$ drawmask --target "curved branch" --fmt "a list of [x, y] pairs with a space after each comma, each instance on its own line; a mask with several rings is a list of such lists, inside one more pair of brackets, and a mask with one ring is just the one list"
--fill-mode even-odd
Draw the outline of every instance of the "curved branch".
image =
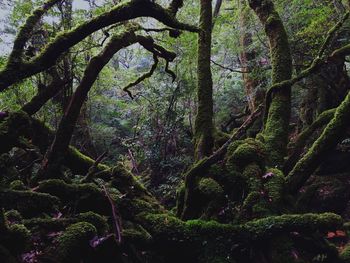
[[158, 66], [159, 60], [158, 58], [160, 57], [166, 60], [166, 63], [165, 72], [172, 76], [173, 81], [174, 81], [176, 77], [175, 73], [170, 70], [169, 67], [169, 62], [171, 62], [175, 59], [176, 55], [176, 54], [172, 52], [167, 50], [161, 46], [155, 43], [153, 39], [151, 37], [139, 36], [141, 35], [137, 36], [138, 40], [139, 43], [147, 50], [152, 53], [153, 53], [153, 58], [154, 62], [149, 72], [146, 73], [133, 82], [129, 84], [125, 87], [124, 86], [123, 91], [127, 92], [130, 98], [135, 99], [129, 89], [135, 86], [140, 83], [146, 79], [151, 77]]
[[53, 69], [49, 71], [49, 75], [51, 75], [52, 79], [50, 83], [42, 90], [38, 91], [38, 94], [34, 96], [31, 100], [23, 106], [21, 110], [29, 114], [30, 115], [32, 115], [39, 111], [46, 103], [48, 101], [57, 94], [60, 90], [64, 88], [65, 82], [59, 76], [56, 70], [57, 69]]
[[54, 65], [59, 56], [94, 32], [111, 25], [140, 17], [153, 17], [167, 26], [181, 30], [186, 30], [192, 32], [199, 32], [197, 27], [180, 22], [166, 9], [159, 5], [151, 1], [145, 1], [133, 0], [117, 5], [108, 12], [106, 12], [84, 23], [69, 31], [59, 34], [39, 55], [29, 62], [8, 63], [5, 69], [0, 72], [0, 92], [3, 91], [11, 85], [17, 82], [40, 72]]
[[40, 20], [42, 17], [49, 9], [62, 0], [47, 0], [41, 7], [34, 10], [30, 16], [26, 19], [25, 23], [20, 29], [15, 39], [12, 51], [9, 57], [9, 62], [7, 63], [15, 63], [22, 62], [22, 58], [25, 46], [32, 34], [34, 28]]
[[140, 83], [146, 79], [151, 77], [156, 69], [159, 62], [157, 55], [154, 54], [153, 57], [154, 62], [149, 72], [148, 72], [141, 76], [136, 80], [133, 82], [129, 84], [125, 87], [124, 86], [123, 91], [127, 92], [130, 98], [133, 99], [135, 99], [134, 98], [130, 90], [129, 90], [130, 88], [135, 86]]
[[293, 168], [299, 159], [307, 142], [317, 129], [319, 129], [325, 125], [327, 125], [334, 116], [335, 110], [337, 109], [331, 109], [326, 111], [325, 111], [319, 115], [317, 119], [299, 135], [294, 147], [292, 153], [287, 160], [284, 165], [284, 166], [283, 170], [284, 174], [288, 174]]

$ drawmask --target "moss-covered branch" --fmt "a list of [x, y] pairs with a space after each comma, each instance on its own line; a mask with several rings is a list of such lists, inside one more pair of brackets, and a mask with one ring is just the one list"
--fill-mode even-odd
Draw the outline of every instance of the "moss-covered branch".
[[49, 84], [42, 89], [38, 90], [38, 93], [27, 103], [22, 107], [22, 110], [30, 115], [34, 115], [36, 113], [52, 98], [62, 89], [64, 88], [64, 86], [65, 82], [61, 79], [56, 69], [50, 69], [49, 71], [49, 75], [51, 75], [52, 79]]
[[172, 15], [170, 11], [157, 4], [152, 1], [146, 1], [132, 0], [117, 5], [110, 10], [76, 27], [69, 31], [57, 35], [55, 39], [45, 47], [43, 51], [39, 55], [28, 62], [7, 63], [6, 67], [0, 72], [0, 91], [3, 91], [11, 85], [17, 82], [40, 72], [54, 65], [59, 57], [65, 52], [94, 32], [110, 25], [140, 17], [153, 17], [167, 26], [181, 30], [187, 30], [192, 32], [196, 32], [199, 30], [194, 26], [188, 25], [180, 22]]
[[[323, 214], [311, 214], [293, 215], [273, 216], [257, 220], [250, 221], [244, 224], [239, 225], [221, 224], [214, 221], [209, 221], [192, 220], [185, 222], [165, 214], [144, 214], [139, 217], [139, 221], [142, 225], [152, 236], [152, 240], [158, 248], [168, 252], [172, 248], [178, 252], [179, 246], [191, 246], [191, 252], [185, 256], [196, 258], [200, 257], [207, 252], [204, 248], [202, 243], [204, 239], [208, 243], [213, 243], [212, 252], [215, 258], [220, 258], [222, 251], [214, 249], [220, 244], [221, 247], [227, 246], [225, 250], [226, 256], [230, 254], [230, 248], [232, 248], [232, 244], [249, 245], [253, 245], [253, 242], [268, 240], [272, 237], [282, 234], [288, 235], [292, 232], [299, 232], [307, 235], [317, 231], [324, 232], [337, 229], [341, 227], [343, 223], [342, 217], [329, 213]], [[209, 262], [204, 260], [198, 262]], [[181, 260], [181, 255], [177, 255]]]
[[346, 129], [349, 125], [350, 107], [350, 92], [338, 108], [336, 109], [335, 114], [318, 139], [314, 142], [312, 146], [304, 156], [303, 158], [299, 160], [295, 166], [289, 174], [288, 183], [288, 188], [291, 193], [296, 193], [303, 185], [319, 165], [326, 154], [332, 149], [336, 146], [346, 133]]
[[336, 109], [330, 109], [320, 114], [317, 119], [298, 136], [298, 138], [293, 147], [293, 150], [288, 159], [285, 163], [284, 165], [284, 169], [283, 170], [285, 174], [288, 174], [292, 169], [300, 158], [300, 157], [307, 142], [314, 133], [317, 130], [328, 124], [334, 116], [335, 112]]
[[20, 29], [15, 39], [12, 51], [9, 57], [9, 64], [14, 64], [22, 62], [24, 49], [26, 44], [31, 36], [34, 29], [34, 28], [48, 10], [57, 3], [61, 1], [62, 0], [47, 0], [42, 6], [34, 10], [31, 15], [27, 18], [24, 24]]

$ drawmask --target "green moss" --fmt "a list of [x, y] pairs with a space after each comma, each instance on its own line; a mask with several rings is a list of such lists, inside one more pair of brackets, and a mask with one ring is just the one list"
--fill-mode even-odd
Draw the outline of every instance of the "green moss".
[[259, 191], [261, 188], [262, 190], [262, 181], [261, 179], [263, 171], [261, 169], [259, 165], [255, 163], [251, 163], [245, 167], [243, 172], [243, 176], [247, 183], [250, 191]]
[[9, 114], [9, 116], [5, 118], [5, 120], [0, 123], [0, 142], [1, 146], [0, 153], [5, 153], [9, 151], [13, 147], [17, 144], [21, 136], [29, 137], [32, 132], [31, 127], [31, 120], [29, 116], [25, 113], [21, 111], [17, 111], [19, 112], [14, 112]]
[[139, 215], [140, 221], [144, 227], [151, 235], [154, 239], [161, 243], [165, 241], [172, 241], [170, 242], [182, 240], [184, 241], [189, 239], [188, 232], [187, 234], [185, 222], [175, 217], [164, 214], [149, 214], [145, 213]]
[[239, 146], [245, 142], [242, 140], [236, 140], [234, 141], [228, 146], [226, 155], [226, 159], [231, 158], [231, 157]]
[[266, 156], [264, 144], [260, 142], [253, 139], [247, 139], [241, 143], [235, 142], [230, 145], [226, 156], [227, 160], [227, 164], [231, 165], [236, 166], [242, 169], [247, 165], [252, 163], [256, 163], [263, 167], [264, 167], [265, 157]]
[[[283, 87], [271, 94], [271, 90], [268, 91], [266, 102], [266, 108], [267, 118], [263, 132], [268, 155], [268, 162], [269, 166], [274, 167], [276, 166], [281, 167], [287, 152], [287, 148], [289, 128], [291, 97], [291, 89], [290, 85], [283, 85]], [[279, 15], [275, 9], [273, 2], [269, 0], [263, 1], [256, 1], [252, 0], [248, 2], [259, 18], [264, 28], [269, 41], [271, 62], [272, 66], [272, 85], [291, 79], [292, 75], [292, 60], [288, 38], [288, 36]]]
[[270, 202], [274, 203], [276, 207], [279, 207], [283, 198], [283, 196], [286, 180], [284, 175], [283, 172], [277, 169], [270, 169], [266, 172], [271, 175], [271, 176], [267, 178], [265, 184], [264, 182], [264, 186], [267, 191], [269, 199]]
[[16, 210], [10, 210], [5, 212], [5, 219], [6, 217], [7, 221], [14, 222], [21, 222], [22, 220], [23, 219], [21, 214]]
[[331, 213], [326, 213], [322, 214], [311, 214], [291, 215], [273, 216], [269, 217], [248, 222], [244, 225], [245, 229], [254, 235], [258, 236], [265, 235], [269, 232], [273, 232], [279, 229], [284, 229], [284, 231], [295, 231], [292, 229], [299, 229], [299, 231], [310, 232], [317, 230], [326, 230], [335, 229], [342, 226], [343, 222], [341, 216]]
[[14, 224], [9, 227], [9, 231], [5, 238], [4, 243], [5, 245], [9, 250], [12, 254], [17, 255], [23, 252], [27, 246], [31, 235], [30, 231], [23, 225], [19, 224]]
[[57, 255], [58, 259], [62, 262], [80, 262], [83, 257], [87, 257], [87, 254], [89, 250], [89, 242], [95, 235], [96, 237], [97, 232], [96, 228], [92, 224], [85, 222], [79, 222], [68, 227], [64, 233], [58, 238]]
[[214, 180], [210, 178], [204, 178], [200, 180], [198, 184], [198, 189], [202, 195], [210, 199], [213, 199], [224, 194], [222, 187]]
[[119, 164], [113, 168], [111, 172], [111, 177], [113, 178], [112, 185], [112, 186], [116, 188], [122, 193], [127, 193], [132, 196], [134, 196], [146, 198], [150, 197], [150, 195], [146, 188], [124, 167], [120, 164]]
[[184, 201], [186, 189], [184, 184], [177, 189], [177, 194], [176, 192], [177, 197], [176, 202], [176, 213], [178, 217], [180, 217], [184, 207]]
[[259, 202], [260, 198], [261, 198], [261, 194], [259, 192], [253, 191], [248, 194], [248, 195], [245, 199], [243, 204], [242, 207], [243, 210], [251, 210], [254, 205], [258, 202]]
[[[76, 174], [80, 174], [85, 175], [91, 166], [93, 166], [95, 162], [93, 159], [83, 154], [74, 147], [70, 146], [66, 157], [65, 160], [66, 165]], [[108, 166], [103, 164], [99, 164], [97, 168], [97, 169], [101, 171], [106, 170], [111, 170]]]
[[144, 212], [153, 213], [160, 213], [158, 212], [163, 210], [159, 210], [159, 205], [151, 202], [145, 201], [146, 200], [135, 198], [137, 199], [122, 198], [124, 199], [118, 199], [116, 202], [119, 212], [120, 210], [121, 215], [127, 219], [131, 219], [132, 217]]
[[68, 226], [73, 223], [75, 223], [79, 220], [72, 218], [33, 218], [31, 219], [26, 219], [22, 221], [24, 225], [33, 231], [41, 231], [39, 232], [46, 231], [61, 231], [65, 229]]
[[77, 219], [82, 221], [87, 222], [93, 225], [97, 230], [99, 235], [103, 235], [104, 234], [108, 231], [109, 227], [107, 223], [107, 219], [104, 217], [100, 215], [90, 211], [88, 212], [79, 214], [77, 217]]
[[350, 263], [350, 245], [348, 244], [341, 252], [339, 256], [341, 260], [341, 262], [346, 263]]
[[231, 137], [231, 135], [227, 133], [223, 132], [219, 130], [216, 130], [214, 136], [215, 139], [214, 144], [215, 148], [217, 149], [219, 148], [228, 141]]
[[21, 180], [14, 180], [16, 181], [12, 181], [10, 184], [10, 189], [15, 190], [26, 190], [28, 189]]
[[347, 119], [350, 114], [350, 92], [341, 104], [337, 108], [335, 114], [333, 118], [328, 124], [319, 137], [313, 144], [311, 148], [307, 152], [297, 163], [289, 174], [289, 191], [292, 193], [296, 193], [300, 189], [313, 173], [316, 170], [324, 156], [339, 143], [339, 139], [345, 134], [347, 125]]
[[108, 200], [105, 196], [104, 192], [100, 189], [94, 184], [70, 184], [66, 183], [62, 180], [56, 179], [49, 179], [51, 180], [41, 181], [38, 186], [37, 189], [38, 192], [46, 193], [59, 198], [63, 203], [68, 204], [74, 205], [78, 212], [86, 212], [91, 210], [95, 212], [107, 215], [110, 213], [111, 209]]
[[133, 224], [129, 223], [131, 224], [126, 224], [129, 226], [124, 227], [122, 233], [123, 238], [126, 239], [126, 242], [131, 242], [134, 244], [138, 244], [143, 245], [148, 244], [152, 241], [152, 237], [141, 225], [137, 224]]
[[4, 208], [8, 210], [15, 209], [19, 211], [24, 217], [29, 217], [36, 216], [42, 213], [47, 212], [53, 212], [60, 202], [58, 198], [48, 194], [29, 191], [2, 190], [0, 193], [0, 200], [1, 204]]
[[258, 133], [256, 136], [256, 140], [262, 143], [265, 143], [265, 139], [263, 133]]

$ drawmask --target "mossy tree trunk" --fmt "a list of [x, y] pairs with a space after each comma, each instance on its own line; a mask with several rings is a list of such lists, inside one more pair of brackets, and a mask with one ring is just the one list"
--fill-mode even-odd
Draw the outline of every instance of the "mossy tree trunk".
[[212, 31], [212, 0], [200, 0], [200, 30], [198, 40], [198, 84], [197, 89], [198, 102], [197, 113], [195, 123], [195, 158], [198, 160], [210, 155], [213, 149], [214, 142], [213, 109], [213, 84], [211, 70], [211, 53]]
[[[268, 0], [249, 0], [249, 5], [255, 12], [259, 18], [265, 29], [266, 34], [269, 40], [272, 69], [272, 84], [279, 83], [292, 78], [292, 61], [288, 39], [288, 37], [283, 24], [276, 10], [272, 1]], [[266, 110], [267, 118], [263, 134], [269, 155], [269, 165], [281, 167], [287, 152], [287, 147], [291, 106], [291, 85], [284, 85], [284, 87], [274, 92], [268, 107]]]

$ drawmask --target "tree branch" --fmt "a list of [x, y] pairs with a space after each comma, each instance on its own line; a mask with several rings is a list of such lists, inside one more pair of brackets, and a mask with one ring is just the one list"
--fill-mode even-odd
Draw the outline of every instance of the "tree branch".
[[186, 30], [192, 32], [199, 32], [197, 27], [180, 22], [166, 9], [159, 5], [150, 1], [143, 1], [133, 0], [118, 5], [109, 11], [102, 14], [84, 23], [69, 31], [60, 34], [50, 43], [46, 47], [37, 57], [28, 62], [24, 62], [8, 63], [4, 70], [0, 71], [0, 92], [17, 82], [40, 72], [54, 65], [57, 59], [65, 52], [91, 34], [101, 29], [119, 22], [127, 21], [139, 17], [153, 17], [167, 26], [181, 30]]
[[25, 46], [32, 34], [34, 28], [40, 20], [45, 13], [53, 6], [63, 0], [48, 0], [39, 8], [35, 9], [31, 15], [27, 18], [24, 24], [20, 29], [15, 39], [12, 51], [9, 57], [8, 63], [17, 63], [22, 62], [22, 58]]
[[127, 92], [127, 93], [131, 99], [135, 99], [134, 98], [130, 90], [129, 90], [130, 88], [135, 86], [140, 83], [146, 79], [151, 77], [156, 69], [159, 62], [157, 55], [154, 54], [153, 57], [154, 62], [149, 72], [148, 72], [141, 76], [136, 80], [133, 82], [129, 84], [125, 87], [124, 86], [123, 91]]

